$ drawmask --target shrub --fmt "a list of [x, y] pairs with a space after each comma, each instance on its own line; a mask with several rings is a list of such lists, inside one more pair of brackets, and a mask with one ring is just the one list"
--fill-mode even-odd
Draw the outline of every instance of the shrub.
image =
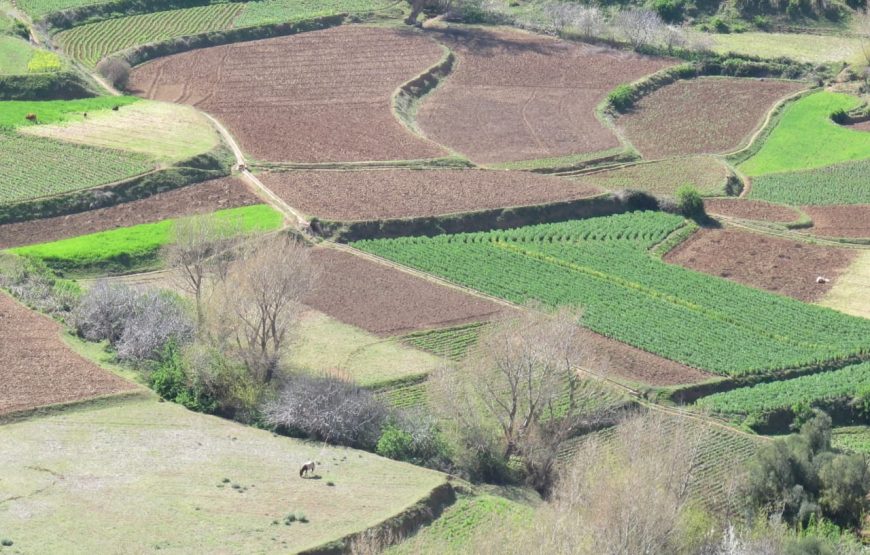
[[677, 23], [683, 20], [685, 4], [685, 0], [654, 0], [652, 8], [665, 22], [672, 23]]
[[130, 64], [123, 60], [116, 58], [105, 58], [97, 64], [96, 68], [97, 72], [105, 78], [115, 87], [121, 90], [125, 89], [128, 83], [131, 69]]
[[713, 31], [717, 33], [727, 34], [731, 30], [728, 24], [725, 20], [720, 17], [716, 16], [710, 20], [710, 25]]
[[830, 118], [834, 122], [840, 125], [844, 125], [848, 123], [849, 119], [848, 113], [844, 109], [840, 108], [831, 114]]
[[193, 338], [194, 324], [178, 298], [169, 293], [152, 290], [139, 295], [136, 301], [135, 312], [129, 315], [125, 322], [123, 331], [116, 345], [117, 353], [120, 359], [137, 361], [156, 360], [167, 344], [172, 341], [181, 344], [187, 343]]
[[695, 187], [689, 185], [685, 185], [676, 190], [676, 196], [678, 209], [684, 216], [695, 219], [702, 219], [705, 215], [703, 199]]
[[62, 319], [66, 318], [78, 303], [81, 296], [81, 290], [76, 282], [57, 278], [55, 274], [40, 260], [35, 258], [17, 256], [12, 254], [0, 253], [0, 286], [8, 289], [11, 294], [32, 308]]
[[388, 413], [386, 406], [369, 391], [348, 382], [330, 377], [319, 377], [303, 375], [293, 375], [286, 380], [277, 399], [266, 404], [263, 411], [267, 423], [292, 433], [301, 433], [310, 438], [341, 445], [372, 450], [377, 444], [383, 428], [387, 421]]
[[86, 340], [96, 342], [106, 340], [113, 345], [120, 339], [129, 316], [135, 312], [135, 306], [138, 295], [135, 291], [127, 286], [100, 281], [88, 290], [73, 313], [73, 322], [77, 333]]
[[631, 86], [627, 84], [621, 84], [612, 91], [609, 94], [607, 98], [609, 104], [618, 112], [624, 112], [632, 106], [634, 101], [633, 96], [633, 90]]

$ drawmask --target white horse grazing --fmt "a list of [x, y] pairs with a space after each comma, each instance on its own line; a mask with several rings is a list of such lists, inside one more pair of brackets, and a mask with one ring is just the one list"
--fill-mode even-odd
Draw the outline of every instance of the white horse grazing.
[[299, 473], [300, 477], [303, 477], [309, 473], [309, 472], [313, 474], [315, 470], [315, 465], [314, 461], [309, 461], [304, 463], [301, 468]]

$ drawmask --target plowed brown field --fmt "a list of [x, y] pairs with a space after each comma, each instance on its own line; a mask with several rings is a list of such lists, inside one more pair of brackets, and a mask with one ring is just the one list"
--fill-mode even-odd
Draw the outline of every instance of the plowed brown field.
[[217, 117], [227, 126], [247, 153], [256, 159], [280, 162], [328, 162], [433, 158], [445, 155], [443, 149], [410, 133], [392, 114], [391, 95], [399, 86], [437, 63], [443, 55], [443, 49], [432, 40], [413, 31], [350, 26], [341, 27], [291, 36], [206, 48], [169, 56], [136, 68], [131, 75], [131, 89], [142, 96], [194, 105]]
[[644, 157], [657, 158], [676, 155], [725, 152], [737, 148], [762, 123], [766, 114], [778, 100], [805, 88], [805, 84], [788, 81], [729, 78], [699, 78], [678, 81], [657, 90], [638, 101], [632, 112], [618, 119], [617, 124]]
[[311, 252], [320, 272], [319, 284], [315, 291], [304, 299], [305, 304], [332, 317], [379, 335], [387, 336], [425, 328], [443, 327], [491, 318], [505, 310], [500, 305], [365, 259], [359, 256], [329, 248], [320, 248]]
[[828, 237], [855, 238], [870, 238], [870, 205], [851, 205], [847, 206], [805, 206], [801, 208], [809, 214], [813, 222], [813, 226], [809, 231], [813, 234]]
[[743, 219], [782, 223], [794, 222], [800, 218], [800, 214], [791, 208], [786, 206], [772, 204], [761, 201], [748, 200], [733, 198], [735, 199], [708, 199], [704, 201], [706, 211], [711, 214]]
[[212, 212], [218, 210], [255, 204], [261, 201], [237, 178], [224, 178], [209, 181], [157, 194], [151, 197], [114, 206], [65, 216], [0, 225], [0, 248], [7, 248], [56, 240], [123, 227], [158, 221], [169, 218]]
[[504, 207], [531, 205], [589, 197], [601, 193], [601, 189], [581, 182], [524, 172], [468, 170], [434, 170], [428, 171], [398, 169], [365, 171], [324, 171], [271, 173], [260, 176], [263, 183], [289, 204], [307, 214], [333, 220], [345, 221], [430, 216]]
[[[728, 279], [757, 288], [789, 296], [807, 302], [818, 300], [833, 287], [835, 279], [854, 260], [855, 252], [850, 250], [814, 245], [732, 229], [701, 230], [665, 256], [665, 261]], [[818, 276], [829, 278], [832, 282], [825, 284], [815, 283]]]
[[548, 158], [601, 151], [620, 146], [617, 137], [596, 118], [595, 108], [617, 84], [632, 81], [672, 64], [670, 60], [648, 57], [605, 48], [574, 44], [515, 31], [451, 30], [430, 32], [455, 52], [459, 63], [443, 85], [422, 103], [418, 116], [418, 124], [427, 136], [480, 163], [493, 163]]
[[4, 293], [0, 293], [0, 378], [0, 414], [52, 404], [75, 401], [102, 395], [134, 390], [137, 386], [98, 367], [70, 350], [60, 339], [60, 325], [46, 317], [31, 311], [19, 304]]

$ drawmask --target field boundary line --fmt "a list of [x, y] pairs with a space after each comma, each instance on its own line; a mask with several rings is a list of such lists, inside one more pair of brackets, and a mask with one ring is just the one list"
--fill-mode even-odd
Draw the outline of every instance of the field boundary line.
[[806, 233], [801, 233], [782, 228], [782, 230], [762, 224], [754, 223], [750, 220], [741, 219], [730, 216], [716, 215], [725, 225], [764, 235], [803, 242], [809, 244], [832, 247], [843, 248], [848, 248], [856, 250], [870, 250], [870, 245], [866, 244], [843, 241], [821, 237]]
[[765, 117], [760, 126], [756, 128], [746, 143], [740, 146], [735, 150], [718, 153], [718, 155], [726, 158], [733, 157], [750, 149], [754, 146], [759, 137], [763, 134], [770, 124], [773, 118], [776, 114], [785, 104], [798, 99], [802, 96], [808, 95], [818, 87], [810, 87], [791, 94], [781, 99], [768, 110]]

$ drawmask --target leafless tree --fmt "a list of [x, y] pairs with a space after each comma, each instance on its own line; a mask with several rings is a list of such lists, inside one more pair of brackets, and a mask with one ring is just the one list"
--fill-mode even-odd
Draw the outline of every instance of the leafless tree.
[[582, 37], [587, 38], [597, 37], [603, 34], [607, 26], [604, 16], [599, 8], [592, 6], [579, 6], [573, 22], [573, 26]]
[[552, 28], [557, 34], [561, 34], [568, 28], [573, 26], [579, 5], [557, 0], [552, 0], [545, 4], [542, 11], [545, 13]]
[[182, 287], [187, 290], [194, 296], [197, 316], [197, 323], [201, 326], [203, 322], [203, 296], [210, 276], [221, 280], [225, 275], [231, 259], [229, 251], [237, 242], [241, 234], [241, 223], [237, 220], [216, 217], [212, 214], [187, 217], [176, 221], [173, 227], [173, 240], [164, 252], [164, 258], [168, 266], [175, 269], [177, 278]]
[[664, 23], [658, 14], [652, 10], [640, 8], [630, 8], [632, 9], [623, 10], [618, 13], [614, 20], [615, 26], [626, 40], [631, 44], [633, 48], [638, 49], [655, 43], [656, 39], [660, 36]]
[[314, 285], [316, 273], [310, 261], [307, 248], [294, 238], [283, 234], [264, 239], [248, 247], [227, 269], [225, 278], [217, 284], [215, 293], [209, 300], [210, 328], [212, 335], [227, 351], [234, 352], [261, 383], [271, 382], [297, 322], [302, 298]]
[[125, 89], [128, 83], [131, 69], [130, 64], [123, 60], [117, 58], [109, 57], [102, 60], [97, 64], [96, 69], [98, 73], [104, 77], [115, 87], [121, 90]]
[[687, 34], [682, 28], [671, 25], [663, 25], [660, 30], [659, 39], [670, 54], [675, 49], [688, 47], [690, 43]]

